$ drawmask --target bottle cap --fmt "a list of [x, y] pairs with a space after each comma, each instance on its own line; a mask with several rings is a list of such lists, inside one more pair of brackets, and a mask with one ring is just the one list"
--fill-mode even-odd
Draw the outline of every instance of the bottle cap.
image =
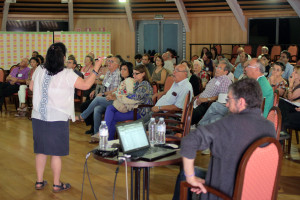
[[150, 121], [154, 121], [156, 119], [152, 117], [150, 120]]
[[160, 117], [159, 120], [162, 121], [165, 119], [162, 117]]
[[106, 121], [101, 121], [101, 124], [106, 124]]

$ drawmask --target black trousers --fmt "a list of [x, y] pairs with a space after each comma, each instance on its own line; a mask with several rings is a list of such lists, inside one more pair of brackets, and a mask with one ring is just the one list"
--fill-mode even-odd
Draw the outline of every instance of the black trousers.
[[[91, 129], [89, 129], [94, 131], [94, 124], [93, 113], [92, 113], [84, 120], [87, 126], [90, 125], [91, 125]], [[83, 103], [82, 103], [80, 107], [81, 113], [86, 110], [92, 101], [93, 99], [91, 100], [87, 100]]]
[[300, 112], [298, 112], [295, 110], [296, 106], [285, 101], [281, 99], [280, 98], [278, 107], [280, 108], [282, 117], [282, 126], [281, 130], [286, 131], [287, 127], [288, 128], [300, 129]]
[[197, 124], [198, 124], [198, 123], [204, 115], [208, 109], [210, 104], [206, 102], [205, 103], [201, 103], [198, 107], [194, 108], [192, 117], [192, 121], [191, 123], [192, 125]]
[[6, 97], [10, 96], [15, 93], [18, 92], [19, 88], [20, 85], [14, 84], [16, 85], [11, 85], [10, 83], [6, 82], [0, 82], [0, 107], [1, 109], [5, 98]]

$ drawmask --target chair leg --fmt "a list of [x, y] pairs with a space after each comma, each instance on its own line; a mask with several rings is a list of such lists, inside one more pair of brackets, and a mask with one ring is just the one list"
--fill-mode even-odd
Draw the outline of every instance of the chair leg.
[[296, 138], [297, 144], [299, 144], [299, 135], [298, 130], [295, 130]]
[[292, 134], [292, 129], [289, 129], [290, 138], [288, 140], [288, 155], [290, 155], [291, 148]]

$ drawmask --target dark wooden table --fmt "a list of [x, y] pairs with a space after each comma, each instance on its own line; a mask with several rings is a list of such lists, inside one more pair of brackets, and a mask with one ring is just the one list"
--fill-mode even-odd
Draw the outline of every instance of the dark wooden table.
[[[140, 200], [140, 190], [141, 182], [140, 178], [141, 174], [141, 170], [143, 173], [143, 200], [147, 199], [148, 200], [149, 200], [150, 170], [151, 167], [159, 166], [163, 166], [175, 164], [180, 163], [182, 160], [178, 150], [177, 153], [151, 162], [143, 161], [133, 161], [129, 159], [127, 159], [127, 166], [132, 168], [131, 169], [131, 200], [133, 200], [133, 195], [135, 200]], [[118, 161], [117, 157], [112, 158], [104, 157], [94, 154], [93, 153], [93, 157], [98, 160], [105, 163], [116, 165], [118, 165]], [[125, 166], [125, 163], [121, 164]], [[133, 187], [133, 183], [134, 181], [134, 185]]]

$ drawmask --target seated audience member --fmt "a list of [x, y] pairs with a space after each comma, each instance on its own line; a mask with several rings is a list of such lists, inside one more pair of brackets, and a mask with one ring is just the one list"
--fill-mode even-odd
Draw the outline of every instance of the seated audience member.
[[[238, 55], [236, 60], [235, 61], [235, 65], [239, 64], [241, 62], [240, 59], [240, 54], [244, 52], [244, 48], [243, 47], [239, 47], [237, 51]], [[248, 56], [247, 55], [248, 59], [246, 60], [250, 60], [251, 58], [251, 56], [247, 54]]]
[[210, 50], [206, 47], [203, 47], [201, 51], [200, 57], [203, 58], [204, 54]]
[[262, 57], [264, 54], [268, 54], [269, 52], [269, 50], [267, 46], [263, 46], [261, 49], [261, 55], [258, 56], [258, 59], [262, 59]]
[[196, 102], [197, 107], [195, 108], [194, 109], [192, 119], [192, 125], [198, 123], [203, 116], [207, 110], [209, 106], [211, 101], [217, 100], [219, 94], [222, 93], [226, 93], [228, 92], [228, 88], [231, 83], [231, 82], [227, 75], [230, 70], [230, 66], [224, 63], [219, 63], [219, 64], [216, 68], [216, 70], [215, 77], [208, 82], [205, 89], [200, 95], [197, 99]]
[[282, 77], [286, 80], [288, 80], [291, 75], [292, 74], [294, 69], [293, 64], [292, 66], [289, 62], [290, 57], [291, 57], [289, 52], [286, 50], [285, 50], [281, 52], [280, 57], [280, 61], [284, 63], [285, 65], [285, 70], [283, 74], [282, 73]]
[[204, 63], [202, 59], [197, 59], [196, 61], [195, 59], [193, 64], [194, 70], [194, 74], [201, 79], [202, 86], [204, 89], [207, 83], [210, 79], [210, 76], [208, 72], [206, 71], [205, 71], [204, 67]]
[[[282, 117], [282, 131], [286, 132], [286, 128], [289, 127], [300, 129], [300, 107], [292, 104], [280, 98], [279, 103], [279, 107], [281, 111]], [[296, 102], [299, 104], [300, 100], [300, 65], [296, 66], [295, 66], [294, 72], [292, 74], [289, 79], [289, 86], [287, 89], [287, 98], [289, 101]]]
[[25, 84], [28, 77], [28, 76], [30, 69], [28, 66], [28, 60], [27, 58], [23, 58], [20, 63], [19, 66], [14, 68], [7, 77], [6, 80], [6, 82], [0, 82], [0, 109], [2, 109], [2, 106], [6, 97], [18, 92], [19, 88], [21, 84]]
[[[266, 98], [265, 103], [265, 105], [263, 115], [266, 119], [269, 112], [269, 111], [273, 105], [274, 97], [273, 91], [271, 86], [267, 80], [265, 76], [263, 76], [264, 66], [261, 60], [255, 59], [251, 59], [251, 60], [245, 63], [245, 71], [246, 75], [250, 78], [256, 79], [261, 87], [262, 91], [263, 98]], [[228, 110], [224, 104], [218, 102], [214, 102], [208, 109], [202, 119], [200, 120], [199, 125], [205, 125], [210, 124], [217, 121], [222, 118], [226, 115], [228, 114]], [[246, 77], [242, 78], [245, 79]]]
[[[93, 57], [89, 55], [88, 54], [85, 58], [85, 65], [81, 70], [82, 75], [83, 73], [84, 78], [86, 78], [91, 74], [94, 67], [95, 62]], [[90, 89], [86, 90], [83, 91], [83, 102], [85, 102], [88, 98], [89, 100], [89, 96], [91, 92], [95, 89], [95, 85], [93, 85]]]
[[18, 93], [19, 103], [19, 108], [17, 109], [18, 113], [14, 115], [17, 116], [25, 116], [27, 112], [26, 99], [26, 91], [32, 94], [31, 90], [28, 90], [28, 87], [30, 82], [32, 78], [32, 76], [35, 70], [39, 64], [39, 61], [37, 57], [33, 57], [29, 60], [31, 68], [28, 77], [26, 81], [26, 84], [22, 85], [20, 85]]
[[135, 60], [135, 66], [140, 65], [138, 64], [142, 64], [142, 55], [140, 54], [136, 54], [134, 58]]
[[38, 55], [36, 56], [39, 60], [40, 65], [43, 65], [44, 63], [44, 57], [42, 55]]
[[159, 86], [159, 90], [162, 91], [163, 91], [164, 85], [168, 74], [167, 70], [163, 67], [164, 65], [164, 61], [162, 57], [163, 56], [157, 56], [156, 59], [155, 63], [156, 65], [154, 70], [152, 74], [152, 81], [157, 83]]
[[[113, 140], [115, 135], [116, 130], [115, 126], [117, 122], [129, 120], [134, 120], [134, 114], [133, 110], [137, 105], [142, 104], [153, 105], [152, 99], [153, 91], [151, 84], [150, 85], [149, 73], [145, 65], [137, 65], [133, 71], [133, 75], [135, 83], [135, 86], [132, 93], [125, 93], [118, 95], [116, 99], [113, 104], [107, 107], [105, 114], [105, 120], [108, 127], [109, 135], [109, 140]], [[145, 116], [150, 110], [149, 106], [144, 108], [138, 109], [137, 118], [138, 119]]]
[[247, 77], [256, 79], [261, 87], [262, 90], [263, 98], [265, 98], [265, 103], [263, 115], [266, 119], [269, 112], [273, 105], [274, 97], [273, 90], [270, 84], [264, 75], [264, 66], [260, 59], [253, 58], [255, 59], [251, 59], [249, 63], [246, 68], [245, 67]]
[[[169, 111], [179, 111], [183, 108], [186, 96], [189, 91], [191, 95], [190, 97], [190, 101], [192, 98], [193, 90], [191, 85], [188, 79], [188, 76], [189, 68], [182, 64], [180, 64], [175, 67], [174, 73], [173, 71], [174, 82], [171, 87], [166, 93], [166, 91], [160, 92], [156, 94], [153, 95], [153, 99], [158, 98], [160, 99], [157, 102], [154, 107], [151, 108], [152, 112]], [[150, 116], [153, 114], [151, 113], [148, 115]]]
[[213, 76], [214, 68], [212, 59], [212, 55], [211, 52], [207, 51], [209, 52], [204, 53], [203, 57], [202, 58], [204, 62], [204, 67], [205, 71], [209, 73], [211, 77]]
[[147, 68], [149, 72], [150, 76], [151, 77], [155, 68], [155, 67], [151, 61], [150, 60], [150, 55], [148, 54], [144, 54], [142, 58], [142, 64], [144, 64]]
[[93, 126], [94, 130], [93, 134], [97, 133], [101, 124], [102, 114], [104, 114], [107, 107], [107, 106], [112, 105], [113, 101], [113, 100], [108, 97], [110, 95], [115, 91], [116, 91], [119, 86], [120, 82], [120, 71], [119, 69], [121, 64], [119, 58], [115, 57], [111, 57], [108, 61], [108, 67], [109, 71], [107, 72], [103, 81], [102, 84], [105, 87], [103, 93], [99, 93], [93, 100], [86, 109], [80, 115], [76, 117], [76, 120], [78, 120], [82, 121], [86, 119], [93, 113], [93, 119], [94, 121]]
[[174, 65], [172, 61], [171, 53], [167, 51], [168, 52], [165, 52], [162, 56], [162, 57], [164, 61], [164, 68], [167, 70], [168, 74], [172, 74], [174, 70]]
[[[182, 139], [180, 153], [183, 158], [183, 169], [179, 174], [176, 182], [173, 200], [179, 199], [180, 193], [180, 182], [186, 180], [189, 184], [200, 188], [192, 191], [198, 193], [208, 193], [203, 185], [204, 183], [223, 192], [228, 196], [232, 196], [234, 190], [236, 174], [238, 169], [239, 163], [246, 149], [254, 142], [262, 137], [276, 137], [276, 135], [273, 123], [261, 116], [262, 92], [260, 87], [257, 81], [253, 79], [244, 79], [234, 83], [230, 86], [226, 105], [232, 114], [227, 116], [215, 123], [205, 126], [199, 126]], [[198, 150], [203, 150], [210, 147], [212, 155], [208, 169], [199, 168], [194, 166], [194, 161]], [[204, 199], [219, 199], [212, 194], [202, 194]]]
[[218, 55], [218, 53], [216, 47], [212, 47], [210, 51], [212, 55], [212, 58], [211, 58], [214, 63], [217, 59]]
[[218, 64], [221, 63], [226, 63], [224, 64], [229, 65], [230, 69], [230, 70], [227, 74], [228, 78], [230, 79], [233, 84], [234, 80], [234, 74], [231, 72], [233, 68], [233, 65], [227, 60], [229, 59], [223, 58], [222, 58], [218, 60]]
[[90, 52], [89, 52], [87, 56], [89, 56], [93, 58], [94, 61], [95, 57], [95, 56], [93, 51], [92, 51]]
[[270, 60], [271, 62], [270, 55], [268, 54], [263, 54], [259, 57], [261, 57], [261, 61], [263, 62], [265, 67], [265, 72], [264, 74], [267, 78], [269, 75], [269, 73], [271, 68], [271, 64]]
[[191, 59], [192, 64], [194, 61], [195, 60], [196, 60], [200, 57], [197, 55], [193, 55]]
[[196, 95], [200, 94], [200, 83], [199, 85], [200, 79], [194, 74], [193, 70], [193, 66], [191, 62], [184, 60], [182, 60], [180, 64], [184, 64], [185, 66], [189, 68], [188, 77], [189, 81], [191, 84], [193, 88], [193, 96], [198, 96]]
[[39, 52], [37, 51], [33, 51], [32, 53], [32, 57], [37, 57], [39, 54]]
[[76, 59], [74, 55], [69, 55], [68, 57], [67, 64], [67, 68], [72, 69], [73, 69], [73, 70], [79, 77], [83, 78], [83, 74], [80, 72], [76, 70], [77, 63]]
[[244, 53], [246, 52], [242, 52], [238, 55], [240, 56], [240, 61], [236, 68], [234, 72], [234, 80], [237, 81], [244, 72], [244, 64], [248, 59], [248, 54]]
[[177, 61], [176, 60], [176, 56], [177, 54], [175, 50], [168, 48], [167, 47], [167, 52], [170, 54], [172, 63], [173, 63], [173, 70], [175, 65], [176, 65]]
[[288, 85], [286, 80], [282, 78], [282, 74], [284, 73], [285, 69], [285, 65], [283, 63], [279, 62], [275, 62], [272, 67], [272, 74], [268, 79], [268, 80], [271, 85], [273, 89], [273, 91], [278, 90], [279, 94], [279, 96], [283, 96], [285, 92]]
[[159, 55], [160, 56], [162, 55], [159, 53], [155, 53], [154, 57], [153, 58], [153, 62], [155, 66], [156, 60], [156, 59]]

